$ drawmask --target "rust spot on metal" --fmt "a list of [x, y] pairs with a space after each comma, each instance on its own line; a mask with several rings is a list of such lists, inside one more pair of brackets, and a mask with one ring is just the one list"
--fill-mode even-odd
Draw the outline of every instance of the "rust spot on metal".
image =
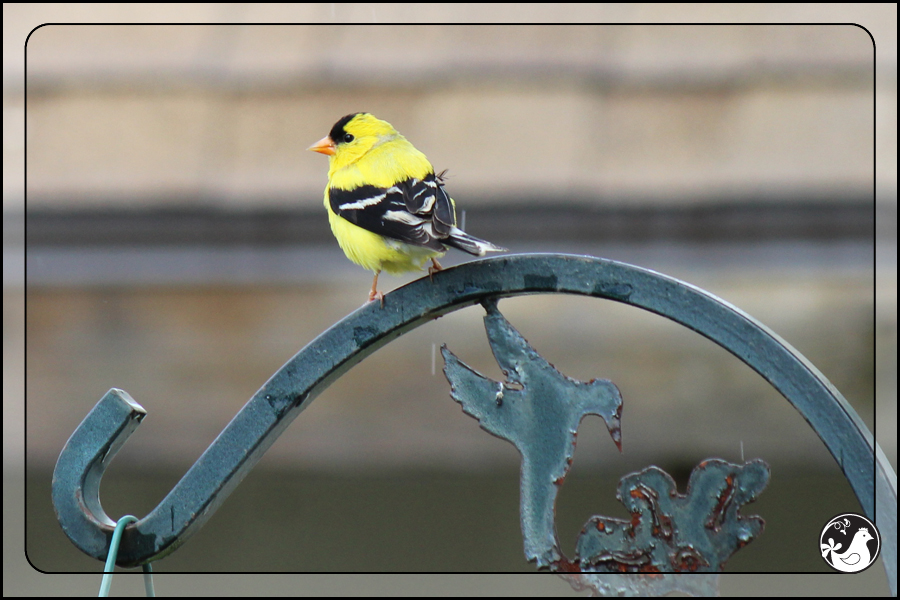
[[734, 498], [734, 474], [732, 473], [725, 478], [725, 488], [717, 495], [717, 503], [711, 514], [709, 519], [706, 523], [706, 527], [717, 531], [721, 526], [725, 519], [725, 513]]
[[571, 561], [564, 557], [551, 564], [551, 570], [560, 573], [581, 573], [580, 565], [576, 562]]

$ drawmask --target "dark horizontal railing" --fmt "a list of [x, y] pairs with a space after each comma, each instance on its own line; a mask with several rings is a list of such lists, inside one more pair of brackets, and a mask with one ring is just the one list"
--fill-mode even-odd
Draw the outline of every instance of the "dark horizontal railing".
[[[870, 241], [878, 229], [879, 235], [896, 238], [896, 205], [878, 205], [878, 211], [869, 198], [848, 195], [841, 198], [749, 198], [738, 201], [712, 198], [705, 201], [674, 205], [634, 199], [598, 203], [598, 199], [548, 201], [544, 199], [491, 199], [480, 202], [466, 201], [467, 229], [506, 245], [515, 240], [543, 241], [640, 242], [665, 241], [697, 243], [747, 241]], [[126, 245], [131, 246], [202, 245], [217, 246], [291, 246], [334, 242], [319, 200], [296, 203], [297, 208], [264, 208], [252, 210], [197, 205], [198, 198], [184, 198], [183, 208], [108, 208], [63, 210], [29, 207], [25, 216], [26, 241], [29, 248], [70, 246], [87, 247]], [[4, 243], [21, 242], [21, 214], [4, 215]], [[124, 200], [116, 204], [131, 206], [141, 203]]]

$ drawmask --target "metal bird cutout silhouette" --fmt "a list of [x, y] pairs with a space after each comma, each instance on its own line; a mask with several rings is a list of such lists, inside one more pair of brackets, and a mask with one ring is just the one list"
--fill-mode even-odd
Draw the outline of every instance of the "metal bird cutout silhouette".
[[488, 339], [493, 353], [507, 380], [500, 382], [484, 377], [463, 363], [444, 345], [441, 350], [445, 361], [444, 373], [451, 385], [451, 397], [461, 404], [464, 412], [477, 419], [484, 430], [514, 444], [522, 456], [520, 506], [526, 559], [536, 561], [539, 568], [547, 568], [563, 559], [555, 529], [554, 515], [557, 492], [572, 464], [577, 427], [585, 415], [594, 414], [603, 418], [613, 440], [621, 451], [621, 434], [620, 425], [622, 398], [618, 389], [610, 380], [596, 379], [587, 382], [577, 381], [564, 375], [542, 357], [500, 313], [495, 298], [481, 302], [488, 313], [484, 318]]

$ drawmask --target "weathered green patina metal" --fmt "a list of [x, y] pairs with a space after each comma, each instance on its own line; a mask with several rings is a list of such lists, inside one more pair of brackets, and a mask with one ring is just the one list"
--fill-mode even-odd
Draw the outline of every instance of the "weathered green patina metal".
[[445, 362], [444, 372], [451, 385], [451, 397], [462, 405], [464, 412], [477, 419], [483, 429], [514, 444], [522, 456], [521, 479], [521, 516], [526, 558], [542, 568], [557, 565], [564, 558], [559, 548], [555, 526], [555, 506], [557, 493], [572, 463], [577, 429], [584, 415], [594, 414], [603, 418], [613, 440], [621, 451], [621, 425], [622, 397], [617, 387], [609, 380], [577, 381], [567, 377], [540, 356], [500, 313], [495, 298], [484, 301], [487, 312], [485, 326], [492, 351], [506, 378], [505, 382], [494, 381], [481, 375], [463, 363], [445, 347], [441, 347]]
[[[877, 523], [885, 540], [894, 540], [892, 551], [885, 542], [884, 563], [896, 565], [896, 476], [855, 411], [821, 373], [778, 336], [736, 308], [698, 288], [655, 272], [606, 259], [558, 254], [506, 255], [467, 263], [408, 284], [386, 295], [383, 307], [376, 303], [365, 305], [323, 333], [283, 366], [248, 402], [155, 510], [125, 530], [119, 560], [120, 566], [136, 566], [170, 554], [199, 529], [283, 431], [322, 390], [356, 364], [392, 340], [417, 327], [450, 312], [490, 299], [537, 293], [579, 294], [622, 302], [666, 317], [713, 340], [753, 368], [785, 396], [812, 426], [838, 462], [867, 515]], [[123, 392], [112, 389], [87, 416], [62, 450], [53, 476], [53, 502], [61, 525], [74, 544], [84, 552], [103, 561], [115, 523], [104, 513], [99, 500], [99, 482], [107, 465], [146, 413]], [[892, 589], [896, 590], [895, 570], [890, 576]]]
[[716, 459], [705, 460], [692, 471], [686, 494], [679, 494], [672, 478], [655, 466], [624, 477], [620, 482], [616, 497], [634, 517], [631, 521], [592, 516], [579, 536], [577, 544], [577, 563], [581, 572], [655, 572], [696, 573], [721, 571], [726, 561], [739, 549], [747, 545], [763, 531], [764, 521], [757, 516], [740, 515], [741, 507], [756, 499], [768, 482], [770, 469], [762, 460], [754, 460], [740, 466]]
[[521, 475], [521, 518], [526, 558], [540, 567], [560, 572], [631, 573], [692, 573], [721, 571], [729, 557], [757, 537], [765, 525], [761, 517], [740, 515], [740, 507], [757, 499], [769, 480], [769, 467], [761, 460], [737, 466], [717, 459], [704, 461], [692, 472], [686, 496], [679, 495], [673, 479], [655, 466], [622, 478], [617, 496], [632, 516], [631, 522], [605, 517], [592, 517], [578, 537], [576, 560], [567, 559], [560, 548], [555, 525], [555, 500], [573, 461], [577, 429], [583, 417], [593, 413], [603, 418], [616, 445], [621, 449], [620, 424], [623, 400], [617, 387], [609, 380], [576, 381], [563, 375], [539, 355], [498, 310], [496, 299], [483, 302], [487, 314], [484, 319], [488, 342], [507, 381], [494, 381], [474, 371], [445, 347], [441, 349], [445, 360], [444, 372], [451, 385], [451, 396], [487, 431], [514, 444], [522, 456]]

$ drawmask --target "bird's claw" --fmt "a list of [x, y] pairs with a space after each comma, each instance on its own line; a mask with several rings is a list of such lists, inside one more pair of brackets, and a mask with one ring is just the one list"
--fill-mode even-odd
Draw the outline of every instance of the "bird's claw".
[[373, 290], [369, 294], [368, 298], [368, 302], [371, 302], [375, 300], [379, 300], [382, 308], [384, 307], [384, 295], [382, 292], [378, 292]]
[[433, 281], [433, 274], [443, 270], [443, 267], [438, 263], [436, 259], [432, 258], [432, 266], [428, 267], [429, 278]]

